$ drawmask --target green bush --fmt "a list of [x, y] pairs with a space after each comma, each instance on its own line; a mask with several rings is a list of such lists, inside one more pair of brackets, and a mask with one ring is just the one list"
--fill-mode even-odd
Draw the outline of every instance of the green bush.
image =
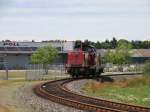
[[150, 60], [146, 62], [144, 66], [144, 73], [149, 74], [150, 74]]

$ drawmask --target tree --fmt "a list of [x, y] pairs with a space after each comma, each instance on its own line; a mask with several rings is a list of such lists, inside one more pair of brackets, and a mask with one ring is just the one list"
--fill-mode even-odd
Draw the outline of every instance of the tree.
[[111, 48], [114, 49], [117, 47], [117, 41], [115, 37], [113, 37], [113, 38], [110, 43], [111, 43]]
[[128, 41], [123, 39], [119, 40], [119, 41], [114, 37], [113, 36], [112, 40], [110, 40], [106, 39], [105, 41], [101, 42], [100, 41], [94, 42], [90, 41], [90, 45], [91, 44], [97, 48], [98, 49], [113, 49], [117, 48], [118, 42], [121, 43], [119, 42], [123, 43], [122, 42], [126, 44], [130, 44], [132, 47], [132, 49], [149, 49], [150, 47], [150, 41], [148, 40], [143, 41], [137, 40]]
[[57, 49], [50, 46], [47, 46], [39, 48], [32, 54], [31, 58], [31, 62], [37, 64], [43, 64], [45, 69], [45, 73], [48, 74], [48, 67], [47, 69], [48, 66], [47, 65], [53, 61], [57, 56], [58, 54], [58, 50]]
[[120, 39], [117, 44], [117, 49], [126, 50], [128, 50], [132, 48], [132, 44], [128, 41], [124, 39]]
[[95, 44], [95, 46], [97, 49], [101, 49], [101, 44], [98, 40]]
[[129, 52], [132, 47], [132, 46], [128, 41], [124, 40], [123, 41], [122, 39], [118, 41], [117, 48], [115, 50], [111, 50], [110, 52], [110, 50], [106, 53], [105, 57], [105, 61], [108, 62], [115, 64], [117, 64], [119, 66], [119, 70], [122, 71], [122, 65], [129, 62], [129, 56], [130, 56]]

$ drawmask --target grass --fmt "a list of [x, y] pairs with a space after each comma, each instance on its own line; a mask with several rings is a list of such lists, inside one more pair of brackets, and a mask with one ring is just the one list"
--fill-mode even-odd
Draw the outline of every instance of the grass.
[[94, 81], [90, 81], [83, 86], [85, 87], [82, 88], [85, 94], [93, 96], [102, 97], [116, 101], [127, 103], [139, 105], [144, 106], [150, 107], [150, 77], [148, 76], [144, 77], [129, 80], [125, 80], [120, 82], [108, 83], [101, 83]]
[[[40, 79], [49, 80], [50, 79], [51, 80], [56, 79], [60, 79], [66, 77], [68, 77], [68, 75], [64, 74], [59, 73], [61, 72], [54, 72], [56, 71], [52, 72], [50, 70], [48, 75], [39, 75], [41, 76], [38, 75], [38, 71], [29, 71], [28, 76], [26, 75], [26, 71], [24, 70], [9, 70], [8, 73], [8, 79], [12, 80], [10, 79], [21, 80], [25, 80], [27, 76], [28, 77], [32, 79], [32, 78], [35, 79], [39, 79], [37, 77], [40, 77]], [[3, 70], [1, 70], [0, 73], [0, 79], [6, 79], [6, 72]]]
[[[25, 71], [23, 70], [9, 70], [8, 73], [8, 77], [9, 79], [16, 78], [21, 79], [25, 79]], [[6, 72], [3, 70], [1, 70], [0, 73], [0, 78], [2, 79], [6, 79]]]

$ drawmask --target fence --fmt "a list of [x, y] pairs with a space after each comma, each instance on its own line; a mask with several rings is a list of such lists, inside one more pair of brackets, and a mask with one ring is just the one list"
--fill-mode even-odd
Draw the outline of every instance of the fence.
[[[7, 80], [5, 79], [12, 80], [17, 79], [21, 80], [19, 79], [26, 80], [39, 80], [52, 79], [56, 79], [69, 77], [69, 75], [65, 73], [65, 69], [64, 65], [48, 65], [47, 68], [48, 74], [46, 74], [45, 67], [41, 64], [29, 64], [31, 65], [26, 65], [26, 69], [24, 70], [8, 70], [8, 72], [5, 70], [0, 70], [0, 80]], [[131, 64], [133, 65], [123, 65], [122, 68], [122, 72], [142, 72], [143, 66], [144, 65], [138, 64], [133, 64], [135, 65]], [[110, 64], [105, 66], [104, 72], [120, 72], [119, 67], [120, 66], [114, 65], [110, 65]]]
[[[69, 75], [65, 73], [65, 69], [64, 65], [47, 65], [47, 68], [45, 69], [44, 65], [40, 64], [29, 64], [31, 65], [26, 65], [25, 68], [27, 69], [23, 70], [8, 70], [8, 75], [6, 71], [7, 70], [0, 70], [0, 80], [6, 80], [4, 79], [13, 80], [19, 79], [26, 80], [40, 80], [53, 79], [57, 79], [67, 77], [69, 77]], [[45, 73], [45, 70], [49, 71], [48, 72], [48, 74]]]
[[46, 67], [42, 64], [30, 64], [32, 65], [27, 65], [26, 68], [26, 73], [25, 77], [26, 75], [26, 80], [36, 80], [51, 79], [56, 79], [70, 76], [65, 73], [65, 69], [64, 65], [47, 65]]
[[144, 65], [142, 64], [126, 64], [121, 66], [109, 64], [106, 64], [105, 67], [104, 72], [142, 72], [143, 70]]

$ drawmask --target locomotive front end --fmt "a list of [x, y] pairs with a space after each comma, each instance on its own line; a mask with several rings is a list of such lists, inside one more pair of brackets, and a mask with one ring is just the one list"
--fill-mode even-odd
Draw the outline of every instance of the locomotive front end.
[[67, 54], [67, 58], [66, 69], [69, 74], [73, 77], [82, 77], [99, 76], [103, 71], [102, 67], [101, 66], [100, 60], [100, 55], [96, 53], [96, 49], [92, 46], [86, 43], [87, 44], [83, 43], [76, 43], [75, 45], [75, 49], [73, 51], [69, 51]]

